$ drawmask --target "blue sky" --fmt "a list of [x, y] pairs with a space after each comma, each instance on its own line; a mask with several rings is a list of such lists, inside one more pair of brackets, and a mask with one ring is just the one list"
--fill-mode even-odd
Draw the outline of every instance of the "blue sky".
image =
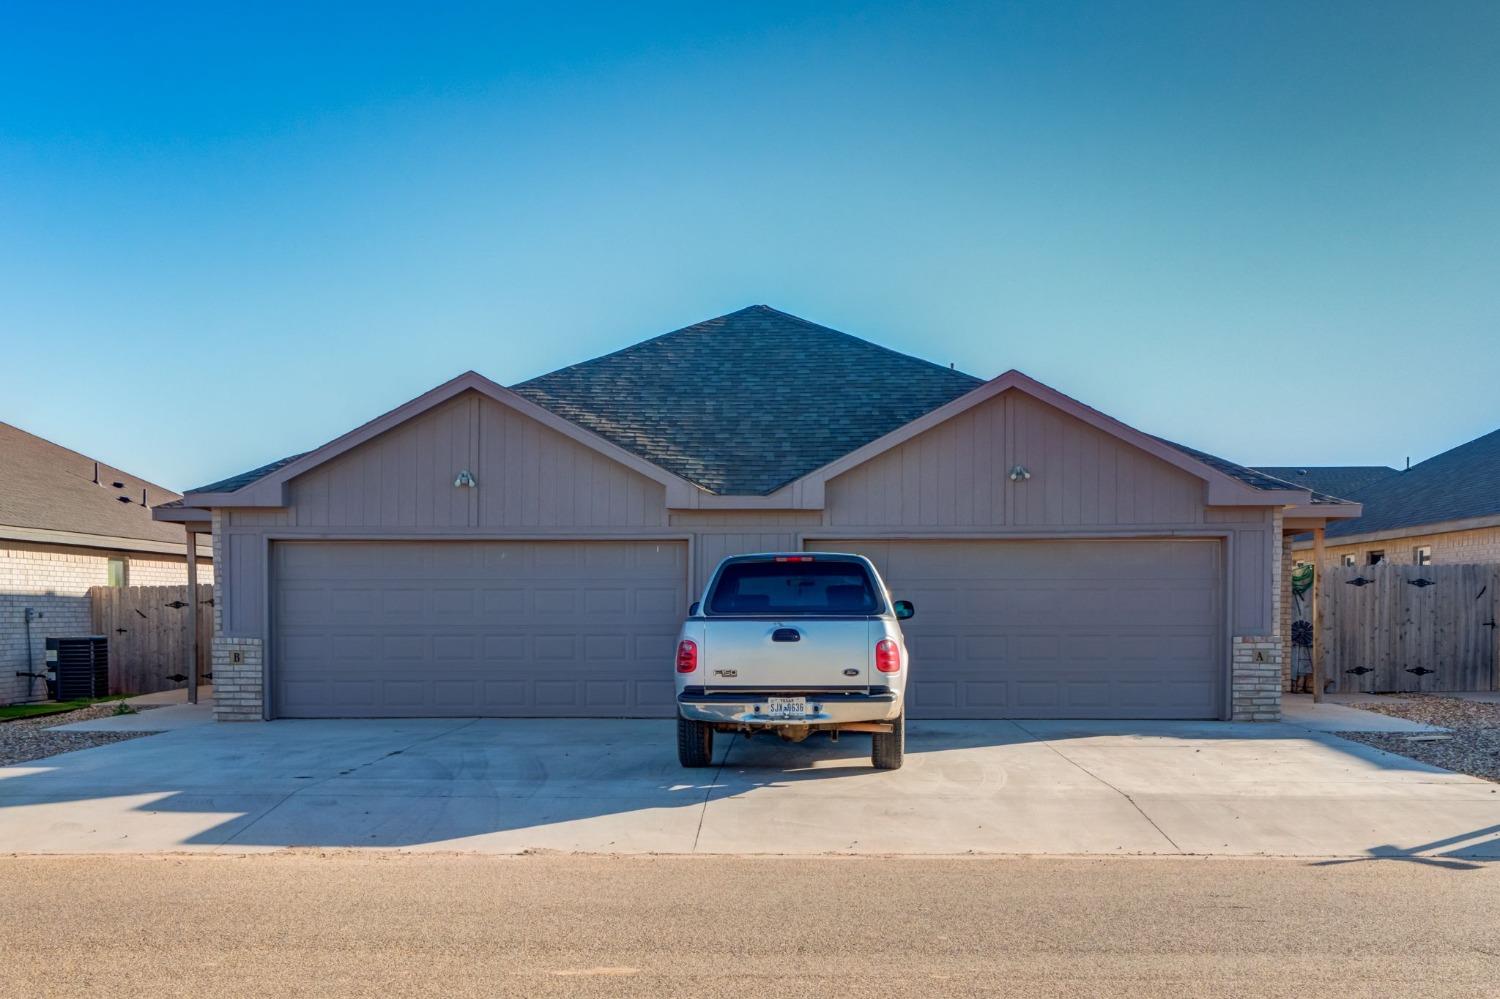
[[1203, 4], [1008, 4], [494, 5], [5, 5], [0, 32], [0, 418], [178, 489], [321, 443], [470, 367], [506, 384], [758, 301], [984, 377], [1015, 367], [1138, 427], [1249, 463], [1391, 463], [1421, 459], [1500, 426], [1500, 6], [1492, 3]]

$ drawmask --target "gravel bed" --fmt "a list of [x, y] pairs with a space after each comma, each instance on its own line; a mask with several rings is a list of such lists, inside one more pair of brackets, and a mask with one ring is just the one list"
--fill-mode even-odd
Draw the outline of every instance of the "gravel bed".
[[1340, 733], [1341, 737], [1449, 770], [1500, 782], [1500, 704], [1476, 702], [1430, 694], [1403, 694], [1388, 701], [1378, 698], [1350, 705], [1365, 710], [1449, 729], [1448, 738], [1434, 738], [1402, 733]]
[[156, 733], [146, 732], [69, 732], [49, 731], [48, 727], [113, 716], [116, 710], [116, 703], [107, 703], [60, 714], [0, 723], [0, 766], [14, 765], [72, 751], [96, 747]]

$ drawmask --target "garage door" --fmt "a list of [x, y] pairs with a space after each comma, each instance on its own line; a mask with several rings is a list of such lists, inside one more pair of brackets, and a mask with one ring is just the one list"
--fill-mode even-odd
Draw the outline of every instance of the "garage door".
[[895, 597], [914, 601], [917, 616], [903, 625], [912, 658], [910, 714], [915, 717], [978, 718], [1218, 718], [1221, 713], [1223, 665], [1219, 542], [1206, 540], [1069, 540], [1065, 541], [865, 542], [809, 542], [808, 547], [863, 553], [876, 563]]
[[280, 717], [563, 716], [668, 716], [673, 712], [672, 651], [686, 606], [686, 546], [679, 542], [282, 542], [274, 544], [273, 713]]

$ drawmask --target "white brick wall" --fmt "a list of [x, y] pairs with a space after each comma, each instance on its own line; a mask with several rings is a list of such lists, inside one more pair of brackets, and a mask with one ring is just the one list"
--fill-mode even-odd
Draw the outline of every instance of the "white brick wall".
[[257, 638], [227, 638], [216, 634], [213, 641], [214, 707], [216, 721], [260, 721], [263, 717], [263, 642]]
[[[93, 634], [89, 587], [108, 585], [108, 560], [124, 553], [0, 542], [0, 704], [46, 699], [45, 681], [16, 676], [16, 671], [41, 672], [46, 638]], [[129, 582], [134, 585], [181, 585], [186, 583], [186, 560], [171, 561], [167, 556], [127, 555]], [[25, 609], [29, 607], [40, 614], [31, 623], [31, 644], [29, 657], [26, 642]], [[201, 581], [213, 581], [212, 564], [200, 558], [199, 571]]]
[[[1416, 547], [1430, 547], [1433, 564], [1490, 564], [1500, 562], [1500, 526], [1432, 534], [1413, 534], [1407, 537], [1349, 545], [1331, 541], [1325, 545], [1325, 557], [1330, 565], [1339, 565], [1344, 555], [1353, 555], [1356, 565], [1366, 565], [1370, 551], [1383, 551], [1385, 560], [1395, 564], [1414, 564]], [[1313, 551], [1309, 542], [1298, 542], [1295, 558], [1312, 562]]]

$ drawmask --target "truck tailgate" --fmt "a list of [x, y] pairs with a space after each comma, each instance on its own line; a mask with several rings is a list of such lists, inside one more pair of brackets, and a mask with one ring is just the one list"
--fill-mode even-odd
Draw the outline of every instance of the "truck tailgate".
[[811, 619], [783, 620], [717, 618], [709, 620], [705, 632], [706, 687], [711, 690], [743, 688], [765, 689], [832, 688], [868, 685], [871, 665], [870, 622], [865, 619]]

